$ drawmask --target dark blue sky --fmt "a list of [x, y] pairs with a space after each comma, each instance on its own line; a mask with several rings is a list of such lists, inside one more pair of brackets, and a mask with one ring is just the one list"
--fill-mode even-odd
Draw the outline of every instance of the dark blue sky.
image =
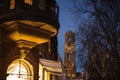
[[[59, 8], [59, 15], [60, 29], [58, 35], [58, 51], [63, 61], [64, 59], [64, 47], [65, 33], [69, 30], [73, 31], [74, 32], [78, 31], [77, 30], [77, 27], [79, 23], [80, 21], [81, 23], [81, 19], [78, 18], [78, 15], [77, 15], [72, 11], [73, 7], [73, 3], [69, 0], [56, 0], [58, 4]], [[77, 72], [84, 70], [81, 68], [80, 70], [79, 63], [77, 57], [76, 58], [76, 66]], [[82, 17], [86, 17], [86, 13], [85, 15], [81, 15]], [[77, 53], [76, 54], [77, 56]]]
[[60, 55], [62, 58], [63, 60], [64, 52], [64, 43], [65, 33], [69, 30], [73, 30], [71, 31], [75, 32], [75, 25], [76, 27], [75, 22], [75, 17], [72, 13], [70, 9], [72, 4], [70, 1], [71, 0], [56, 0], [58, 4], [59, 8], [59, 15], [60, 29], [58, 35], [58, 51]]

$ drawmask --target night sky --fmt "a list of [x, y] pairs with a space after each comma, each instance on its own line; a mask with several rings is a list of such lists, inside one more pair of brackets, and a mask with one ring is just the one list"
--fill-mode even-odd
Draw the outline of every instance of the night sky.
[[75, 25], [76, 27], [75, 22], [75, 17], [72, 13], [70, 7], [71, 9], [72, 2], [71, 4], [70, 0], [56, 0], [58, 4], [59, 8], [59, 17], [60, 27], [58, 35], [58, 51], [60, 55], [62, 58], [63, 60], [64, 58], [64, 43], [65, 33], [69, 30], [73, 31], [74, 33], [75, 31]]
[[[76, 31], [77, 23], [78, 23], [76, 17], [74, 13], [73, 15], [72, 8], [73, 3], [71, 2], [69, 1], [71, 0], [56, 0], [58, 4], [59, 8], [59, 17], [60, 27], [58, 35], [58, 52], [60, 55], [63, 61], [64, 61], [64, 47], [65, 33], [69, 30], [73, 31], [74, 33]], [[77, 68], [77, 72], [81, 71], [81, 69]], [[76, 65], [78, 63], [76, 59]]]

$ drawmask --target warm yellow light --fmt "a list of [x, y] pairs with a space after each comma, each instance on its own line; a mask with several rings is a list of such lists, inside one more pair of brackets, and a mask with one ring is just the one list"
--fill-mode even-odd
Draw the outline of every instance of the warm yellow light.
[[15, 7], [15, 0], [11, 0], [10, 3], [10, 9], [14, 9]]
[[[51, 36], [53, 36], [57, 34], [57, 31], [54, 27], [54, 26], [48, 24], [43, 22], [31, 21], [23, 20], [19, 20], [20, 23], [22, 23], [33, 26], [33, 27], [37, 27], [39, 30], [39, 28], [53, 33], [52, 34]], [[8, 22], [7, 22], [8, 24], [10, 23]]]
[[17, 63], [13, 64], [12, 63], [8, 69], [7, 74], [10, 74], [7, 76], [7, 80], [27, 80], [27, 71], [25, 67], [21, 64]]
[[18, 59], [14, 61], [13, 61], [9, 66], [7, 70], [7, 75], [8, 73], [7, 80], [33, 80], [33, 75], [34, 77], [33, 72], [33, 68], [31, 64], [25, 60], [23, 59]]
[[32, 5], [32, 0], [24, 0], [24, 2], [30, 5]]
[[17, 32], [19, 31], [15, 31], [9, 35], [10, 38], [15, 41], [22, 40], [24, 40], [37, 43], [37, 44], [44, 43], [49, 41], [49, 37], [48, 39], [46, 38], [39, 37], [27, 34], [21, 33]]
[[50, 72], [47, 72], [47, 76], [48, 74], [47, 79], [48, 80], [50, 80]]
[[47, 71], [45, 70], [44, 74], [45, 80], [47, 80]]
[[39, 66], [39, 80], [43, 80], [43, 67], [40, 63]]
[[18, 21], [13, 21], [5, 22], [4, 25], [8, 25], [9, 26], [4, 28], [9, 32], [6, 36], [7, 37], [12, 40], [14, 41], [23, 40], [36, 43], [37, 44], [39, 44], [49, 42], [49, 41], [51, 37], [56, 35], [57, 34], [57, 30], [54, 26], [41, 22], [34, 21], [24, 20], [16, 20]]

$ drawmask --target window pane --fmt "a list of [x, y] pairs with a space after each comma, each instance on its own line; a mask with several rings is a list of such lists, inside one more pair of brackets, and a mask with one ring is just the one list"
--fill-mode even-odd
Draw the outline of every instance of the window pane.
[[14, 9], [15, 7], [15, 0], [11, 0], [10, 3], [10, 9]]
[[27, 70], [24, 65], [23, 65], [19, 63], [13, 63], [15, 64], [11, 64], [8, 68], [7, 72], [8, 76], [7, 75], [7, 80], [27, 80]]
[[24, 0], [24, 2], [30, 5], [32, 5], [32, 0]]

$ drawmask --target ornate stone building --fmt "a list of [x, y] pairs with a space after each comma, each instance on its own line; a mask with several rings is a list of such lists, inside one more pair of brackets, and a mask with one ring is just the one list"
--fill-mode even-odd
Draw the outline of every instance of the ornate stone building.
[[68, 31], [65, 35], [65, 39], [64, 52], [64, 71], [63, 69], [65, 76], [65, 80], [71, 80], [76, 78], [76, 65], [75, 67], [76, 63], [75, 50], [75, 33], [71, 32], [73, 31]]
[[61, 75], [62, 70], [61, 69], [61, 65], [57, 60], [58, 55], [57, 48], [57, 35], [59, 28], [58, 14], [59, 10], [55, 0], [0, 0], [0, 74], [0, 80], [59, 80], [58, 74], [59, 75]]

